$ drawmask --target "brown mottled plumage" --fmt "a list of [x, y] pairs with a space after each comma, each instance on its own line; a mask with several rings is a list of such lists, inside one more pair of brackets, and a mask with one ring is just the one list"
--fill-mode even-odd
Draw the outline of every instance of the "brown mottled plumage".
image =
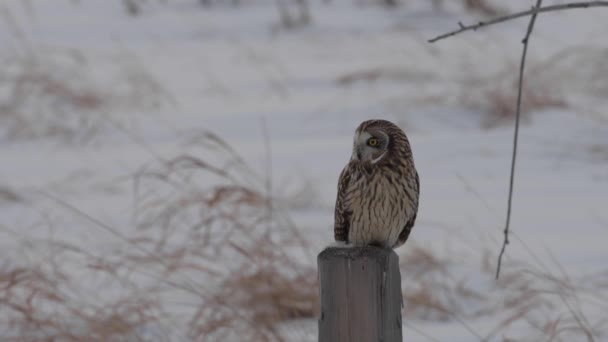
[[356, 245], [374, 245], [391, 248], [399, 247], [405, 243], [416, 220], [420, 185], [409, 142], [404, 132], [397, 125], [385, 120], [369, 120], [361, 123], [355, 132], [353, 152], [350, 160], [341, 173], [338, 184], [338, 191], [335, 210], [335, 223], [334, 228], [335, 240]]

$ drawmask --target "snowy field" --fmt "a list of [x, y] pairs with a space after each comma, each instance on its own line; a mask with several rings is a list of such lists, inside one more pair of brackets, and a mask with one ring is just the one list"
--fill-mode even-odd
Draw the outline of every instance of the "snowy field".
[[[423, 1], [404, 1], [403, 7], [387, 8], [370, 1], [310, 0], [310, 24], [289, 29], [281, 25], [275, 0], [244, 0], [236, 7], [223, 0], [204, 8], [197, 0], [146, 1], [136, 16], [127, 14], [121, 0], [5, 0], [0, 2], [0, 329], [0, 341], [316, 341], [317, 290], [316, 255], [333, 240], [333, 205], [338, 175], [349, 158], [353, 131], [363, 119], [384, 118], [399, 124], [409, 136], [421, 182], [420, 212], [409, 242], [398, 251], [402, 265], [404, 341], [608, 341], [608, 43], [608, 7], [539, 15], [530, 47], [516, 175], [511, 238], [500, 280], [493, 279], [504, 226], [513, 131], [517, 70], [527, 18], [430, 44], [426, 39], [483, 18], [450, 0], [440, 10]], [[535, 1], [492, 2], [508, 12], [530, 7]]]

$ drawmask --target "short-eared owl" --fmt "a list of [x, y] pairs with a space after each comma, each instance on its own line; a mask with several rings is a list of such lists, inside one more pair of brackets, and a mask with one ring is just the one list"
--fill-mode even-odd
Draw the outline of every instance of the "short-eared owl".
[[338, 191], [335, 210], [335, 223], [334, 228], [335, 240], [356, 245], [374, 245], [391, 248], [396, 248], [405, 243], [415, 222], [417, 215], [420, 185], [409, 142], [404, 132], [397, 125], [385, 120], [369, 120], [361, 123], [355, 132], [352, 157], [341, 173], [338, 184]]

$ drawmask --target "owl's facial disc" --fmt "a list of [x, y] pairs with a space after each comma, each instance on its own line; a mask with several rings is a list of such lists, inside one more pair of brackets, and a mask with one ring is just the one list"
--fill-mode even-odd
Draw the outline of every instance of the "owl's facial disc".
[[368, 162], [375, 165], [378, 162], [386, 155], [388, 143], [388, 135], [382, 131], [376, 130], [369, 130], [371, 131], [356, 132], [354, 142], [352, 155], [351, 159], [358, 160], [363, 163]]

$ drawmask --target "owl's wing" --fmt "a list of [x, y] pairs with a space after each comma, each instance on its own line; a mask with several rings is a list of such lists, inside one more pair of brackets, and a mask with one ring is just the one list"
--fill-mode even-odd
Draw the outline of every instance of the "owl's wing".
[[334, 236], [336, 241], [348, 242], [348, 234], [350, 227], [350, 217], [352, 213], [346, 202], [347, 191], [352, 177], [351, 166], [349, 162], [341, 173], [338, 182], [338, 189], [335, 210]]
[[408, 221], [405, 225], [398, 237], [398, 241], [393, 248], [396, 248], [404, 244], [408, 238], [416, 220], [418, 208], [418, 204], [420, 188], [420, 183], [417, 171], [415, 175], [416, 187], [416, 192], [415, 190], [416, 198], [416, 203], [412, 203], [412, 206], [414, 206], [414, 213], [412, 217]]

